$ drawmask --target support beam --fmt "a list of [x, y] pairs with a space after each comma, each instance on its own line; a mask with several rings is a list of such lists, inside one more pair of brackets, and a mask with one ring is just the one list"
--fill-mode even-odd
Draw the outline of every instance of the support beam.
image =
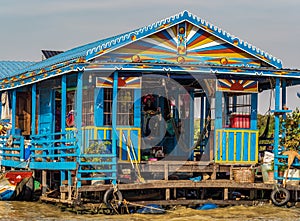
[[36, 134], [36, 105], [37, 107], [36, 102], [36, 84], [33, 84], [31, 88], [31, 106], [32, 110], [31, 119], [31, 134], [34, 135]]
[[[61, 125], [60, 125], [62, 133], [65, 133], [66, 131], [66, 114], [67, 98], [67, 94], [66, 79], [66, 75], [63, 75], [61, 81], [61, 85], [62, 89], [61, 94], [61, 110], [60, 118], [61, 116], [60, 122], [61, 120]], [[61, 170], [60, 172], [61, 180], [61, 186], [64, 184], [62, 183], [66, 178], [65, 173], [66, 175], [66, 171]], [[61, 162], [64, 162], [65, 160], [65, 158], [63, 157], [61, 157]], [[62, 154], [66, 153], [64, 152], [66, 151], [62, 150]], [[63, 135], [65, 137], [61, 138], [63, 139], [67, 138]], [[64, 143], [61, 144], [64, 145]]]
[[167, 188], [165, 193], [166, 193], [165, 199], [168, 200], [170, 200], [170, 190], [171, 189]]
[[[78, 132], [77, 132], [76, 136], [78, 140], [79, 147], [77, 149], [77, 156], [79, 156], [83, 148], [84, 148], [82, 144], [82, 129], [81, 131], [82, 125], [82, 98], [83, 80], [83, 72], [78, 72], [77, 77], [77, 82], [76, 103], [76, 109], [77, 111], [75, 121]], [[81, 187], [81, 174], [79, 173], [77, 173], [77, 188]], [[80, 164], [80, 161], [79, 157], [77, 157], [77, 163]]]
[[[117, 172], [116, 163], [117, 143], [118, 137], [117, 128], [117, 107], [118, 83], [118, 73], [119, 72], [115, 71], [113, 77], [114, 77], [113, 86], [113, 92], [112, 111], [112, 153], [115, 157], [112, 158], [112, 164], [113, 162], [112, 169], [114, 172], [112, 173], [112, 177], [116, 177], [117, 176], [116, 173]], [[113, 184], [116, 184], [116, 179], [112, 180]], [[120, 139], [122, 139], [123, 138], [118, 138]]]
[[42, 195], [46, 195], [45, 194], [47, 190], [47, 171], [46, 170], [42, 170]]
[[12, 112], [11, 121], [12, 125], [11, 134], [15, 135], [16, 121], [16, 98], [17, 100], [16, 95], [16, 90], [18, 89], [13, 89], [12, 94]]
[[[278, 173], [278, 152], [279, 144], [280, 122], [279, 115], [277, 114], [275, 114], [274, 139], [274, 156], [275, 154], [274, 163], [274, 169], [275, 175], [277, 171]], [[280, 110], [280, 78], [276, 78], [275, 87], [275, 112], [279, 110]]]
[[251, 123], [250, 128], [252, 130], [256, 130], [257, 128], [257, 116], [258, 100], [258, 94], [256, 93], [252, 93], [251, 96], [251, 111], [250, 120], [251, 118], [250, 123]]
[[228, 191], [229, 193], [228, 189], [229, 188], [224, 188], [224, 200], [228, 200]]

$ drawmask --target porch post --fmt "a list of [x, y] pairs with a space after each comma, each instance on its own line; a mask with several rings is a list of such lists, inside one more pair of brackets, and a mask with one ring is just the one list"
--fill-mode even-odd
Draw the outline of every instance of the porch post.
[[116, 184], [116, 170], [117, 172], [116, 163], [116, 158], [117, 141], [118, 137], [117, 130], [117, 102], [118, 84], [118, 71], [116, 71], [114, 72], [113, 89], [113, 93], [112, 112], [112, 156], [113, 154], [112, 163], [112, 171], [114, 171], [112, 174], [113, 180], [113, 184]]
[[[63, 134], [63, 138], [67, 138], [66, 137], [64, 133], [66, 132], [66, 116], [65, 118], [66, 110], [66, 103], [67, 105], [66, 98], [67, 95], [66, 90], [66, 75], [64, 75], [62, 76], [61, 85], [62, 89], [61, 98], [61, 118], [61, 130]], [[66, 178], [66, 172], [63, 170], [60, 171], [61, 177], [61, 187], [63, 184], [63, 182]], [[68, 186], [71, 186], [70, 177], [68, 180]], [[61, 160], [62, 162], [66, 160], [65, 159], [64, 157], [61, 157]], [[65, 150], [62, 150], [63, 155], [65, 152]], [[68, 171], [68, 175], [70, 172], [71, 171]]]
[[286, 80], [282, 79], [281, 83], [282, 87], [282, 97], [281, 95], [282, 103], [282, 110], [286, 105], [287, 101], [286, 86]]
[[252, 130], [256, 130], [257, 128], [257, 105], [258, 107], [257, 100], [258, 94], [256, 93], [252, 93], [251, 96], [251, 105], [250, 122], [250, 129]]
[[222, 127], [222, 108], [223, 110], [222, 105], [222, 92], [220, 91], [216, 91], [215, 96], [216, 96], [215, 99], [215, 129], [221, 129]]
[[279, 116], [277, 113], [276, 115], [276, 111], [280, 110], [280, 78], [276, 78], [275, 88], [275, 121], [274, 138], [274, 170], [275, 176], [277, 176], [278, 168], [278, 156], [279, 138], [279, 126], [280, 128]]
[[12, 118], [11, 116], [12, 122], [11, 121], [12, 125], [11, 134], [15, 135], [16, 121], [16, 90], [18, 89], [13, 89], [12, 94]]
[[66, 107], [67, 103], [66, 99], [67, 95], [66, 81], [66, 75], [63, 75], [62, 78], [62, 85], [61, 102], [61, 129], [63, 133], [65, 132], [66, 128], [66, 110], [67, 112]]
[[[76, 135], [78, 140], [79, 147], [77, 147], [77, 162], [79, 165], [81, 161], [80, 157], [81, 153], [82, 148], [83, 150], [82, 139], [82, 97], [83, 80], [82, 82], [83, 74], [83, 73], [81, 70], [77, 75], [77, 82], [76, 105], [76, 115], [75, 120], [77, 131], [78, 131]], [[77, 187], [81, 187], [81, 175], [78, 171], [77, 174]]]
[[32, 131], [31, 129], [31, 134], [33, 135], [37, 134], [35, 133], [36, 131], [36, 84], [34, 83], [31, 88], [31, 97], [32, 95], [31, 102], [32, 110], [31, 121], [31, 125]]

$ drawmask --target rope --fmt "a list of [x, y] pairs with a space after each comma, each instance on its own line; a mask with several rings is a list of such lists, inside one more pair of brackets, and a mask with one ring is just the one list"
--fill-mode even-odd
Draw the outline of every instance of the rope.
[[176, 211], [167, 210], [153, 207], [151, 206], [141, 205], [143, 204], [132, 203], [128, 201], [125, 199], [121, 202], [127, 207], [127, 205], [130, 205], [142, 207], [156, 210], [164, 212], [178, 213], [177, 214], [179, 213]]

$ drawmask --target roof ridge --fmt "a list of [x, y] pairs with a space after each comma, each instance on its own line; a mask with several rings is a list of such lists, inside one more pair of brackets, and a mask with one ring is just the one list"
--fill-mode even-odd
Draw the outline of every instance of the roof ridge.
[[210, 33], [245, 51], [258, 58], [263, 60], [267, 63], [278, 68], [282, 68], [282, 64], [281, 60], [259, 48], [249, 43], [230, 33], [211, 23], [204, 19], [198, 17], [187, 10], [181, 12], [166, 18], [160, 20], [149, 25], [136, 29], [114, 37], [109, 41], [99, 42], [99, 45], [88, 49], [86, 52], [86, 60], [90, 60], [94, 57], [93, 55], [120, 43], [126, 43], [139, 35], [142, 37], [148, 36], [144, 33], [154, 34], [149, 32], [154, 28], [156, 29], [167, 24], [175, 24], [180, 21], [180, 19], [186, 20], [196, 25], [200, 26], [200, 28], [204, 29]]

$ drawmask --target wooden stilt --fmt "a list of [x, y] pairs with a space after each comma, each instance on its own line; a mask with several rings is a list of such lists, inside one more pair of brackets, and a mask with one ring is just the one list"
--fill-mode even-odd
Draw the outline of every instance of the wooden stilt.
[[42, 170], [42, 194], [44, 195], [46, 193], [47, 189], [47, 171], [46, 170]]
[[166, 200], [170, 200], [170, 189], [168, 187], [166, 190]]
[[[169, 165], [167, 163], [165, 164], [164, 165], [164, 180], [168, 180]], [[170, 188], [167, 188], [166, 191], [166, 200], [170, 200]]]
[[72, 198], [72, 186], [69, 185], [68, 188], [68, 200], [71, 200]]
[[200, 199], [203, 200], [205, 196], [205, 188], [202, 188], [202, 193], [201, 191]]
[[257, 197], [257, 190], [253, 189], [251, 189], [250, 192], [250, 197], [249, 195], [250, 200], [256, 199]]
[[228, 188], [224, 188], [224, 200], [228, 200]]
[[215, 163], [213, 166], [213, 172], [211, 176], [212, 181], [213, 180], [216, 180], [217, 168], [218, 167]]
[[230, 168], [230, 180], [233, 180], [233, 165], [231, 165]]
[[164, 165], [164, 179], [167, 180], [168, 180], [169, 175], [168, 174], [169, 170], [169, 166], [166, 162]]

